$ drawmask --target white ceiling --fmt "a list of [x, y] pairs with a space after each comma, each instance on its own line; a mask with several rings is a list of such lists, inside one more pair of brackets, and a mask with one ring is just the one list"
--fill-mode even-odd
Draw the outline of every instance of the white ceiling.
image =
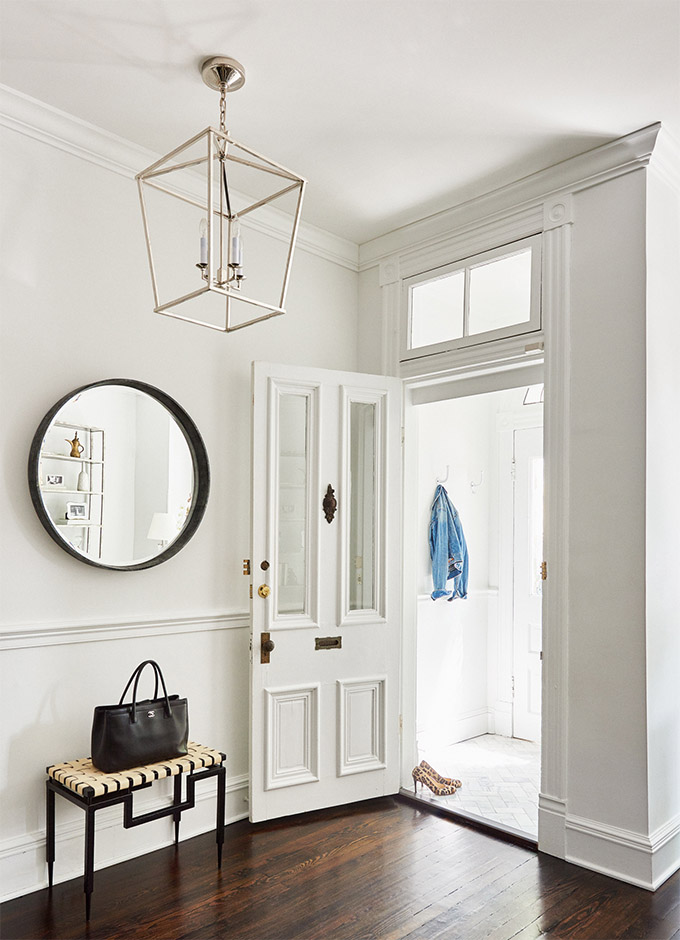
[[228, 125], [234, 136], [308, 178], [305, 220], [358, 243], [659, 120], [680, 139], [680, 0], [0, 0], [0, 82], [162, 154], [218, 118], [218, 96], [203, 84], [197, 67], [207, 55], [224, 54], [240, 60], [246, 68], [246, 87], [229, 96]]

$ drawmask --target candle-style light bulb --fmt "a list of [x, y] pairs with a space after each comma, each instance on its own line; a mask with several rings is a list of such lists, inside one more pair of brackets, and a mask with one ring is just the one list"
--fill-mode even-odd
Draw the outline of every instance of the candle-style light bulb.
[[207, 266], [208, 260], [208, 250], [207, 241], [208, 227], [206, 218], [202, 218], [199, 225], [199, 266]]
[[230, 262], [233, 267], [240, 267], [243, 263], [243, 249], [240, 225], [240, 221], [237, 217], [232, 224], [231, 255], [231, 260]]

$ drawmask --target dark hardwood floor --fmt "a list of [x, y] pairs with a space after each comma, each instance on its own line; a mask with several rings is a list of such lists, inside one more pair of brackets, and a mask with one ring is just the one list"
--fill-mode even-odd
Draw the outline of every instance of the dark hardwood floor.
[[434, 940], [438, 938], [506, 940], [530, 940], [541, 937], [587, 940], [667, 940], [680, 937], [680, 872], [653, 894], [546, 856], [429, 813], [399, 798], [387, 798], [255, 826], [245, 821], [227, 827], [222, 871], [216, 870], [214, 833], [96, 872], [90, 925], [86, 928], [81, 878], [2, 904], [0, 935], [7, 940], [42, 938], [112, 938], [130, 940], [140, 938], [254, 940], [361, 940]]

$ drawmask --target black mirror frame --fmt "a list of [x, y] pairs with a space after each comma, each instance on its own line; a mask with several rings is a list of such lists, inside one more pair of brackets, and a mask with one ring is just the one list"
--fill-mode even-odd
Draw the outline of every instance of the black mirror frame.
[[[155, 566], [168, 560], [179, 552], [195, 533], [204, 515], [210, 490], [210, 472], [207, 451], [197, 427], [186, 411], [170, 396], [153, 386], [131, 379], [108, 379], [78, 387], [67, 394], [50, 409], [40, 423], [32, 441], [28, 462], [28, 481], [31, 500], [41, 523], [53, 540], [65, 551], [78, 560], [94, 567], [119, 571], [135, 571]], [[44, 437], [55, 416], [70, 399], [82, 392], [102, 386], [125, 386], [141, 391], [158, 401], [176, 420], [188, 445], [193, 465], [194, 485], [190, 510], [185, 524], [177, 538], [164, 550], [152, 558], [130, 565], [111, 565], [96, 561], [82, 554], [65, 541], [54, 526], [44, 506], [39, 487], [39, 467], [40, 453]]]

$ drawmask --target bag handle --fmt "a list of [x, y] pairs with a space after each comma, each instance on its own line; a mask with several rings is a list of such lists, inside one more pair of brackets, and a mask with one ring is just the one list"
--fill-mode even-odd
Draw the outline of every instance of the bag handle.
[[155, 661], [148, 660], [140, 665], [134, 682], [133, 691], [132, 712], [131, 719], [132, 723], [136, 722], [137, 718], [136, 712], [137, 708], [137, 688], [140, 677], [144, 667], [150, 664], [154, 669], [156, 673], [156, 681], [160, 678], [163, 690], [165, 701], [165, 707], [166, 717], [171, 717], [171, 710], [166, 686], [162, 672], [159, 666]]
[[[122, 694], [118, 704], [122, 705], [129, 688], [135, 678], [147, 664], [154, 664], [153, 661], [148, 660], [138, 665], [133, 672], [128, 681]], [[156, 699], [158, 696], [158, 674], [154, 669], [155, 681], [155, 686], [153, 698]]]
[[171, 716], [171, 711], [169, 699], [166, 686], [162, 672], [159, 666], [155, 661], [147, 660], [139, 665], [128, 683], [128, 687], [134, 677], [134, 682], [132, 696], [132, 707], [131, 722], [135, 723], [137, 719], [137, 691], [139, 679], [144, 668], [148, 665], [152, 666], [156, 675], [156, 691], [154, 697], [157, 698], [158, 680], [160, 678], [163, 690], [163, 694], [165, 699], [165, 711], [168, 718]]

